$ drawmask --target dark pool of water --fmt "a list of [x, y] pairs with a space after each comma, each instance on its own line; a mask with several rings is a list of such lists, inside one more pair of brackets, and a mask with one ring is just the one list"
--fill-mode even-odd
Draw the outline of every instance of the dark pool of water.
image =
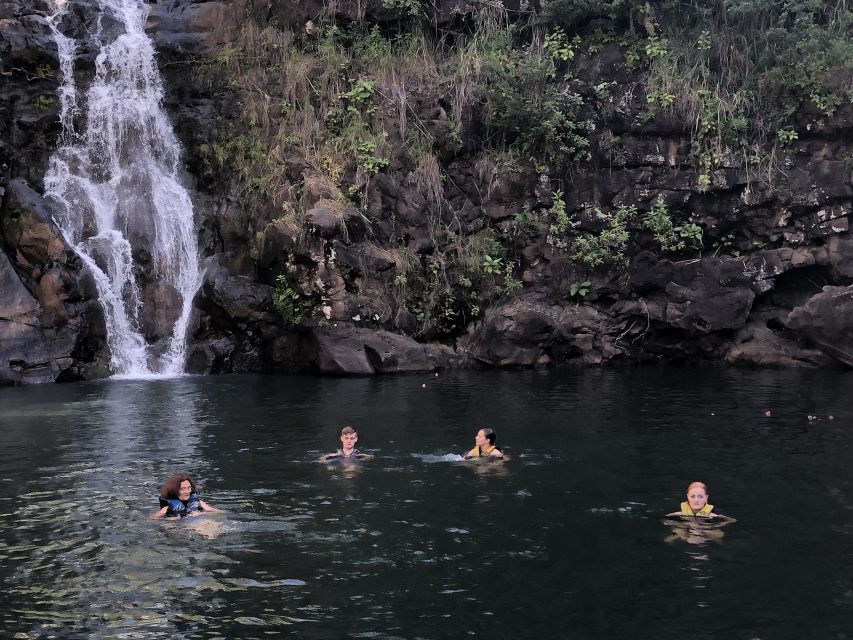
[[[851, 373], [756, 372], [648, 367], [622, 370], [497, 372], [359, 379], [284, 377], [187, 378], [0, 389], [0, 638], [466, 638], [850, 638], [853, 634], [853, 417], [849, 401]], [[160, 481], [179, 468], [196, 474], [203, 498], [229, 513], [188, 524], [149, 521]], [[738, 521], [710, 537], [679, 533], [662, 524], [661, 515], [677, 508], [689, 480], [707, 481], [714, 505]], [[339, 426], [347, 422], [360, 426], [360, 447], [377, 457], [353, 469], [317, 464], [318, 455], [335, 448]], [[448, 461], [471, 446], [478, 424], [493, 426], [512, 461], [483, 465]]]

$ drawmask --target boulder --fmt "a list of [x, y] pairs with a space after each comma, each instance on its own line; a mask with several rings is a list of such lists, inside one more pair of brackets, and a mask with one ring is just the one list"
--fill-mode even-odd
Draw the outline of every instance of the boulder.
[[848, 366], [853, 366], [853, 285], [847, 286], [828, 286], [808, 300], [805, 305], [793, 309], [787, 318], [786, 326], [812, 342], [823, 352]]
[[725, 359], [728, 364], [759, 367], [782, 368], [798, 368], [826, 366], [831, 361], [830, 357], [817, 349], [804, 346], [798, 342], [768, 327], [768, 319], [772, 314], [759, 314], [753, 315], [748, 323], [737, 334], [725, 354]]
[[385, 331], [375, 331], [359, 328], [346, 323], [336, 323], [330, 326], [318, 327], [312, 330], [311, 335], [316, 355], [313, 359], [321, 373], [340, 375], [363, 375], [408, 372], [419, 372], [434, 371], [448, 364], [452, 357], [452, 350], [434, 347], [428, 348], [408, 337]]
[[215, 374], [229, 371], [228, 362], [234, 348], [233, 342], [226, 337], [193, 342], [189, 347], [185, 369], [188, 374]]
[[828, 253], [829, 261], [833, 269], [839, 276], [847, 278], [853, 278], [853, 235], [847, 234], [832, 236], [828, 244]]
[[550, 362], [546, 350], [554, 340], [556, 328], [554, 320], [550, 316], [537, 306], [519, 300], [494, 310], [475, 333], [470, 349], [471, 355], [479, 361], [494, 366], [531, 366]]
[[5, 253], [0, 250], [0, 384], [53, 382], [74, 363], [73, 352], [76, 345], [79, 331], [77, 326], [67, 324], [59, 329], [45, 327], [41, 320], [42, 307], [21, 283]]
[[141, 292], [142, 304], [139, 314], [139, 321], [140, 329], [147, 341], [153, 341], [165, 337], [171, 336], [173, 328], [182, 313], [183, 301], [179, 292], [170, 284], [160, 281], [146, 283]]
[[64, 261], [67, 247], [60, 230], [53, 221], [49, 207], [42, 197], [37, 193], [22, 179], [14, 179], [9, 182], [2, 221], [2, 231], [6, 244], [15, 250], [15, 260], [19, 266], [35, 274], [42, 265]]
[[195, 303], [198, 308], [208, 314], [218, 328], [228, 328], [239, 322], [276, 322], [276, 316], [272, 311], [272, 287], [254, 282], [249, 277], [232, 275], [226, 268], [216, 265], [210, 265], [206, 271], [203, 284]]
[[635, 291], [646, 293], [647, 308], [651, 319], [694, 334], [704, 334], [716, 331], [741, 328], [749, 315], [755, 295], [752, 282], [741, 261], [711, 257], [674, 263], [664, 259], [657, 262], [646, 253], [632, 264], [630, 282]]
[[306, 212], [305, 218], [305, 222], [309, 230], [326, 239], [334, 237], [338, 230], [340, 220], [338, 216], [332, 209], [324, 207], [317, 207]]

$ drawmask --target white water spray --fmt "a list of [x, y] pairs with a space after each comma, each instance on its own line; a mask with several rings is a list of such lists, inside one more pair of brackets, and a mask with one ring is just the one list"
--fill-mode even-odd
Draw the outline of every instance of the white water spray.
[[[101, 47], [95, 62], [95, 77], [86, 95], [85, 132], [74, 131], [74, 115], [79, 112], [74, 81], [75, 42], [60, 33], [59, 24], [71, 0], [52, 0], [55, 12], [48, 20], [58, 46], [61, 73], [60, 116], [63, 129], [61, 146], [52, 157], [45, 178], [46, 195], [58, 204], [56, 222], [94, 277], [104, 314], [114, 373], [122, 376], [175, 375], [184, 370], [186, 334], [194, 296], [201, 282], [191, 200], [178, 175], [180, 148], [162, 104], [163, 91], [151, 40], [143, 33], [148, 11], [144, 0], [99, 0], [95, 36]], [[166, 348], [152, 349], [140, 331], [141, 292], [138, 275], [161, 288], [171, 289], [180, 296], [180, 309]], [[133, 255], [143, 256], [143, 264], [133, 265]]]

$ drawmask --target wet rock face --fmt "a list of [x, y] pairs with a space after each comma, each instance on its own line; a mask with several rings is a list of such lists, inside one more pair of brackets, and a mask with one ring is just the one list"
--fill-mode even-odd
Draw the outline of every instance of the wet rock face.
[[16, 179], [9, 183], [0, 215], [0, 226], [5, 251], [0, 251], [0, 384], [53, 382], [58, 379], [75, 379], [93, 377], [106, 373], [104, 364], [108, 359], [103, 342], [103, 319], [98, 303], [92, 296], [93, 284], [81, 270], [73, 252], [65, 243], [58, 229], [50, 219], [48, 205], [22, 179]]
[[[246, 203], [231, 185], [230, 167], [218, 174], [202, 166], [200, 147], [239, 123], [240, 97], [196, 89], [187, 80], [188, 62], [232, 44], [248, 19], [311, 37], [318, 16], [331, 10], [343, 24], [367, 9], [374, 24], [393, 25], [400, 15], [381, 3], [280, 0], [275, 2], [168, 0], [151, 4], [148, 25], [163, 64], [167, 100], [200, 189], [195, 195], [200, 247], [207, 261], [206, 277], [195, 301], [187, 369], [193, 372], [304, 371], [351, 375], [420, 371], [474, 362], [496, 367], [600, 364], [614, 359], [704, 361], [760, 366], [827, 366], [853, 363], [847, 308], [853, 279], [853, 240], [848, 228], [853, 205], [849, 145], [853, 110], [843, 106], [834, 118], [803, 117], [799, 140], [784, 152], [778, 187], [758, 180], [736, 159], [726, 159], [711, 173], [709, 189], [699, 189], [686, 126], [662, 114], [641, 122], [646, 100], [614, 88], [613, 100], [580, 114], [589, 126], [590, 158], [564, 183], [566, 210], [582, 231], [601, 233], [594, 207], [612, 211], [624, 202], [638, 205], [624, 264], [592, 268], [573, 262], [572, 248], [558, 248], [550, 237], [553, 185], [532, 166], [502, 167], [484, 143], [485, 130], [476, 113], [466, 113], [460, 141], [453, 138], [446, 96], [433, 95], [428, 87], [409, 85], [409, 111], [431, 135], [446, 179], [432, 194], [411, 179], [415, 170], [402, 149], [393, 153], [388, 167], [367, 180], [350, 167], [345, 174], [359, 197], [358, 209], [296, 149], [282, 150], [281, 161], [289, 178], [287, 204]], [[91, 281], [51, 221], [41, 182], [58, 133], [56, 49], [44, 19], [48, 3], [0, 0], [0, 284], [0, 382], [36, 382], [102, 375], [106, 370], [104, 323]], [[442, 310], [456, 323], [442, 333], [436, 318], [423, 318], [420, 299], [400, 277], [419, 269], [430, 279], [429, 265], [445, 260], [447, 238], [435, 232], [445, 227], [459, 243], [489, 232], [504, 243], [513, 258], [502, 265], [522, 286], [509, 293], [498, 293], [495, 278], [478, 283], [478, 314], [448, 306]], [[640, 222], [659, 196], [676, 218], [701, 225], [705, 235], [702, 251], [664, 252]], [[142, 287], [141, 327], [148, 340], [163, 342], [181, 307], [174, 289], [151, 279]], [[321, 309], [309, 322], [287, 328], [273, 303], [279, 276]], [[607, 44], [597, 57], [582, 62], [580, 71], [629, 88], [621, 51]], [[141, 272], [149, 268], [152, 228], [130, 222], [134, 255]], [[463, 0], [433, 2], [435, 24], [451, 27], [469, 8]], [[63, 31], [85, 37], [81, 2], [63, 19]], [[455, 296], [467, 295], [459, 283], [451, 265], [448, 285]], [[590, 282], [585, 294], [570, 294], [572, 284]], [[78, 55], [91, 57], [93, 49], [84, 43]]]
[[169, 337], [175, 324], [180, 316], [182, 308], [182, 299], [179, 292], [172, 286], [164, 282], [152, 282], [146, 284], [141, 290], [141, 306], [139, 316], [140, 329], [144, 337], [150, 342]]
[[157, 48], [181, 52], [215, 49], [233, 40], [239, 30], [239, 26], [245, 18], [245, 13], [248, 3], [244, 0], [235, 0], [224, 2], [217, 1], [203, 2], [165, 2], [152, 4], [146, 29], [151, 33]]
[[449, 366], [459, 359], [450, 349], [420, 344], [410, 338], [385, 331], [375, 331], [353, 327], [350, 323], [314, 328], [307, 339], [311, 349], [315, 351], [314, 359], [317, 372], [336, 375], [363, 375], [408, 372], [428, 372]]
[[810, 298], [805, 304], [793, 310], [787, 318], [787, 327], [809, 339], [820, 351], [848, 366], [853, 366], [853, 301], [853, 286], [826, 287], [819, 293]]

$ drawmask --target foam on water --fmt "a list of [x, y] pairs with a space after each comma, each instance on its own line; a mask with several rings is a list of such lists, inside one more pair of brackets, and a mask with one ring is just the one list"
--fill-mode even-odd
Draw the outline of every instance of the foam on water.
[[454, 462], [464, 461], [466, 459], [462, 456], [457, 454], [446, 454], [442, 455], [438, 454], [424, 454], [412, 453], [411, 456], [421, 459], [425, 463], [431, 464], [435, 463]]

